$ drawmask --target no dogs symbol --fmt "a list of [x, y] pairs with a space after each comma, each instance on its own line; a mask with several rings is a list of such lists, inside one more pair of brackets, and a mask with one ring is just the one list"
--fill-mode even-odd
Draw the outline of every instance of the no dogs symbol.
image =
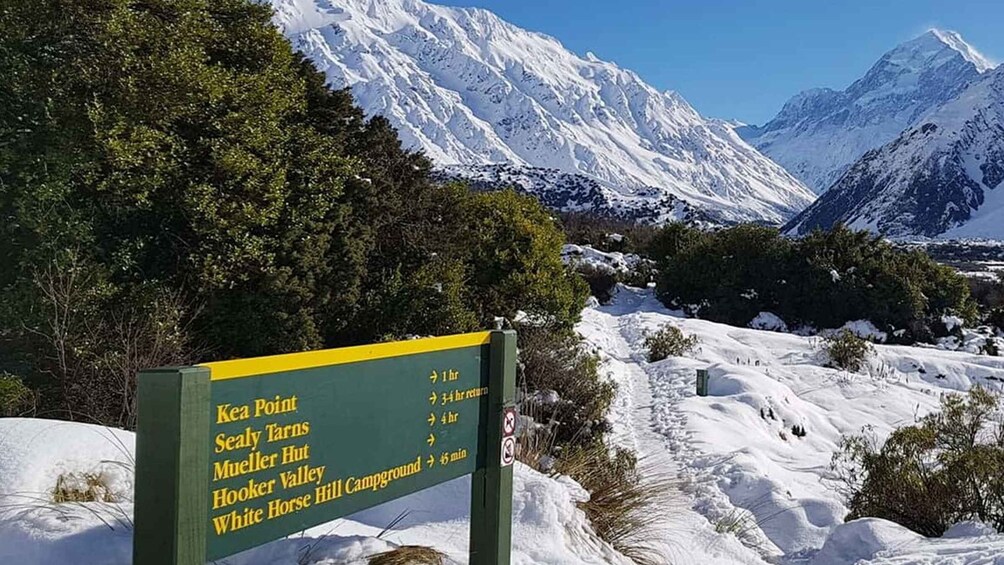
[[514, 408], [507, 408], [504, 413], [503, 418], [503, 437], [506, 437], [514, 435], [516, 428], [516, 412]]

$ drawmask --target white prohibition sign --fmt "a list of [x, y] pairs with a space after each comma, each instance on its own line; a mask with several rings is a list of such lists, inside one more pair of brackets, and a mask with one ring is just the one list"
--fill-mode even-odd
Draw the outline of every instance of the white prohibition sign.
[[515, 409], [509, 408], [504, 412], [503, 423], [503, 436], [510, 436], [514, 435], [516, 428], [516, 414]]
[[501, 446], [501, 467], [507, 467], [512, 465], [515, 459], [515, 453], [516, 445], [515, 438], [511, 436], [503, 438]]

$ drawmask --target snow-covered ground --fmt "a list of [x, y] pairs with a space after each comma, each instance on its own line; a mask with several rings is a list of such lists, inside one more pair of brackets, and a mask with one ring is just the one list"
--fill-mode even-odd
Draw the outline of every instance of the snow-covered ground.
[[[91, 425], [44, 420], [10, 418], [0, 422], [0, 565], [114, 565], [131, 563], [132, 506], [129, 502], [103, 503], [50, 504], [51, 492], [60, 474], [101, 474], [119, 501], [131, 500], [134, 435]], [[447, 553], [450, 564], [466, 562], [469, 525], [469, 476], [415, 494], [226, 559], [226, 565], [316, 564], [365, 565], [369, 557], [400, 545], [428, 545]], [[575, 505], [588, 495], [568, 478], [549, 478], [517, 463], [514, 482], [513, 564], [598, 565], [629, 565], [626, 560], [594, 536], [583, 513]]]
[[[697, 539], [707, 535], [708, 528], [733, 531], [762, 556], [775, 562], [829, 565], [863, 563], [1002, 563], [1004, 554], [1004, 536], [926, 540], [883, 520], [864, 520], [842, 526], [847, 511], [831, 480], [829, 464], [841, 435], [858, 433], [867, 424], [881, 437], [937, 408], [941, 395], [967, 389], [975, 383], [998, 389], [1004, 380], [1004, 359], [935, 349], [879, 345], [865, 375], [825, 368], [818, 338], [734, 327], [687, 318], [665, 309], [649, 290], [620, 287], [611, 304], [586, 309], [579, 331], [604, 359], [606, 368], [620, 387], [612, 418], [616, 440], [637, 450], [643, 458], [658, 458], [677, 471], [691, 502], [689, 512], [704, 518], [678, 517], [677, 539]], [[648, 364], [643, 339], [667, 322], [700, 339], [700, 349], [688, 358], [673, 358]], [[697, 397], [695, 378], [697, 368], [710, 369], [709, 397]], [[803, 426], [808, 434], [799, 439], [790, 432], [793, 425]], [[693, 553], [694, 560], [674, 562], [706, 563]]]
[[618, 252], [604, 252], [587, 245], [582, 246], [571, 244], [565, 244], [562, 249], [562, 258], [565, 263], [573, 267], [587, 266], [600, 271], [615, 274], [628, 274], [646, 260], [635, 254], [626, 254]]
[[[665, 309], [648, 290], [620, 287], [611, 304], [587, 307], [578, 330], [603, 359], [603, 368], [619, 386], [611, 417], [614, 441], [639, 453], [644, 468], [675, 477], [680, 490], [664, 509], [655, 543], [668, 563], [688, 565], [795, 564], [844, 565], [913, 564], [1004, 565], [1004, 537], [972, 524], [956, 527], [941, 539], [924, 539], [892, 523], [872, 518], [843, 524], [846, 508], [830, 481], [829, 461], [842, 434], [856, 433], [869, 424], [881, 436], [937, 408], [940, 396], [979, 384], [998, 388], [1004, 381], [1004, 359], [922, 347], [880, 346], [866, 373], [855, 374], [824, 368], [818, 339], [686, 319]], [[92, 426], [40, 420], [0, 419], [0, 564], [125, 564], [130, 562], [132, 508], [128, 502], [52, 505], [45, 502], [59, 474], [100, 474], [114, 500], [129, 500], [133, 435]], [[227, 559], [229, 565], [286, 563], [363, 564], [370, 555], [404, 544], [431, 545], [448, 553], [451, 563], [466, 563], [468, 483], [460, 479]], [[595, 537], [576, 503], [587, 495], [570, 479], [546, 477], [523, 466], [515, 467], [513, 564], [630, 564]], [[668, 322], [701, 339], [693, 356], [647, 363], [645, 336]], [[710, 396], [695, 395], [695, 369], [710, 369]], [[790, 430], [797, 423], [808, 435], [797, 439]], [[382, 535], [383, 529], [404, 513], [404, 520]]]

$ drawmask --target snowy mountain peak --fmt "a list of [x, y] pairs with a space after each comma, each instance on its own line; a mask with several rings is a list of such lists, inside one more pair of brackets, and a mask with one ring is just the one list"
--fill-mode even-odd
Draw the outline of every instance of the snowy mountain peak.
[[972, 67], [980, 74], [995, 67], [992, 63], [964, 40], [957, 32], [932, 29], [918, 37], [899, 45], [884, 55], [869, 72], [863, 80], [867, 81], [869, 75], [876, 73], [891, 73], [895, 75], [919, 75], [923, 73], [937, 70], [942, 67], [948, 65]]
[[957, 52], [967, 61], [975, 65], [978, 71], [982, 73], [995, 68], [996, 64], [991, 61], [964, 40], [958, 32], [947, 30], [941, 30], [933, 28], [927, 32]]
[[553, 170], [587, 177], [601, 184], [610, 209], [646, 208], [646, 216], [664, 203], [667, 214], [682, 201], [709, 212], [722, 221], [762, 221], [780, 223], [808, 205], [814, 196], [796, 179], [740, 139], [731, 129], [703, 118], [677, 93], [657, 91], [632, 72], [593, 56], [580, 57], [551, 37], [519, 28], [482, 9], [463, 9], [405, 0], [271, 0], [279, 24], [295, 46], [313, 60], [335, 87], [351, 87], [358, 102], [370, 115], [383, 114], [397, 127], [405, 146], [423, 150], [438, 165], [480, 167], [503, 164]]
[[956, 98], [924, 116], [921, 122], [879, 149], [868, 153], [855, 163], [826, 194], [787, 226], [792, 233], [803, 234], [817, 227], [827, 228], [838, 222], [896, 237], [1004, 238], [1004, 84], [1004, 66], [983, 74]]
[[774, 119], [762, 126], [751, 126], [737, 129], [738, 133], [818, 193], [826, 192], [848, 168], [864, 154], [891, 141], [907, 128], [916, 125], [923, 116], [946, 103], [995, 65], [968, 44], [954, 31], [931, 30], [884, 53], [864, 76], [844, 90], [813, 89], [802, 92], [791, 99]]

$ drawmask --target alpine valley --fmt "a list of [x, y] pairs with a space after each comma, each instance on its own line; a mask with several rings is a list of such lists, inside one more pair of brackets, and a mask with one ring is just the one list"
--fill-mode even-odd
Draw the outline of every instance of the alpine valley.
[[811, 203], [815, 195], [789, 173], [745, 142], [726, 123], [701, 117], [678, 93], [657, 91], [634, 73], [588, 54], [580, 58], [551, 37], [517, 28], [485, 10], [443, 7], [415, 0], [272, 0], [277, 22], [295, 46], [324, 71], [333, 87], [349, 87], [366, 112], [387, 116], [409, 148], [423, 150], [447, 177], [516, 185], [557, 209], [585, 209], [649, 221], [700, 218], [722, 223], [749, 221], [782, 224]]

